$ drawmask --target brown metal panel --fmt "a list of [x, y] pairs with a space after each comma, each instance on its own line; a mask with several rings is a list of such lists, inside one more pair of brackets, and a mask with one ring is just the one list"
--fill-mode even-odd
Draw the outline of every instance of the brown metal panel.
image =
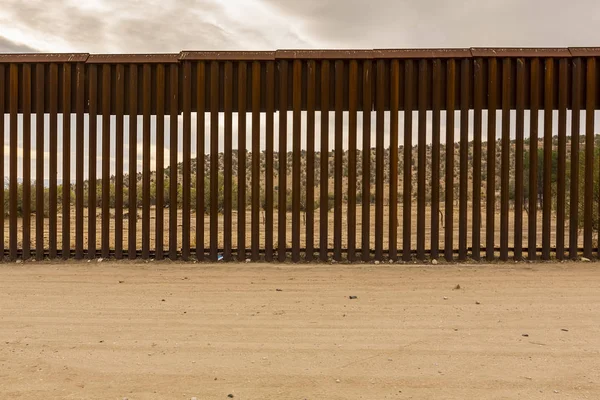
[[363, 92], [362, 102], [363, 118], [362, 137], [363, 141], [362, 146], [362, 198], [361, 202], [362, 206], [362, 234], [361, 255], [363, 261], [370, 261], [370, 167], [371, 131], [372, 90], [373, 78], [372, 63], [371, 59], [363, 61], [363, 69], [362, 84]]
[[111, 66], [106, 64], [103, 67], [102, 92], [102, 245], [101, 257], [108, 258], [110, 249], [110, 192], [110, 162], [111, 158], [110, 154], [111, 138], [110, 120], [111, 100]]
[[524, 105], [526, 93], [525, 89], [525, 75], [526, 69], [524, 60], [520, 57], [516, 62], [517, 67], [516, 72], [516, 133], [515, 156], [515, 199], [514, 234], [514, 257], [517, 261], [522, 259], [523, 235], [523, 189], [524, 139]]
[[189, 260], [190, 252], [191, 210], [191, 114], [192, 92], [192, 71], [191, 62], [184, 62], [183, 65], [183, 125], [183, 136], [182, 140], [183, 150], [182, 177], [182, 250], [182, 258], [184, 261]]
[[417, 191], [417, 259], [423, 261], [425, 258], [425, 206], [426, 200], [425, 196], [426, 186], [426, 165], [427, 149], [426, 138], [427, 116], [428, 86], [428, 61], [422, 58], [419, 62], [418, 104], [418, 150]]
[[[251, 223], [252, 241], [251, 245], [252, 255], [252, 261], [259, 261], [260, 235], [260, 159], [261, 155], [260, 150], [260, 128], [261, 72], [262, 66], [260, 62], [254, 61], [252, 65], [252, 216]], [[298, 197], [300, 191], [298, 189]]]
[[384, 60], [378, 60], [376, 74], [376, 87], [375, 91], [376, 97], [376, 129], [375, 152], [375, 260], [382, 260], [383, 254], [383, 195], [384, 173], [384, 105], [386, 83], [385, 78], [385, 74], [386, 64]]
[[280, 110], [279, 119], [279, 167], [278, 176], [279, 180], [278, 195], [278, 261], [283, 262], [286, 258], [286, 212], [287, 206], [286, 202], [287, 188], [287, 117], [288, 83], [288, 61], [282, 60], [279, 66], [279, 91]]
[[[389, 193], [390, 197], [389, 216], [389, 256], [391, 260], [396, 261], [398, 256], [397, 251], [398, 215], [398, 153], [399, 117], [400, 79], [400, 64], [398, 60], [392, 60], [390, 68], [390, 164], [390, 182]], [[348, 170], [352, 172], [355, 166], [350, 165]], [[357, 178], [349, 177], [349, 184]], [[349, 196], [352, 196], [355, 190], [349, 190]]]
[[45, 68], [44, 64], [36, 64], [36, 79], [35, 83], [36, 97], [36, 107], [35, 111], [36, 117], [36, 214], [36, 260], [43, 260], [44, 252], [44, 183], [44, 150], [45, 134], [44, 130], [45, 126], [44, 109], [45, 87]]
[[23, 67], [22, 89], [23, 95], [23, 185], [22, 204], [23, 236], [22, 243], [23, 259], [28, 259], [30, 256], [31, 219], [31, 89], [31, 65], [26, 63]]
[[246, 141], [246, 132], [247, 128], [246, 123], [247, 99], [247, 66], [246, 62], [240, 62], [238, 66], [238, 163], [238, 260], [242, 262], [246, 260], [246, 162], [247, 158]]
[[502, 68], [502, 125], [501, 148], [501, 195], [500, 248], [500, 260], [504, 261], [508, 261], [509, 206], [509, 179], [510, 159], [509, 155], [510, 149], [510, 108], [512, 84], [512, 63], [510, 58], [504, 58]]
[[439, 59], [434, 59], [432, 67], [432, 151], [431, 155], [432, 159], [432, 170], [431, 175], [432, 179], [431, 202], [431, 258], [436, 260], [439, 256], [439, 215], [440, 159], [440, 114], [442, 91], [442, 61]]
[[569, 47], [569, 52], [572, 57], [596, 57], [600, 56], [600, 47]]
[[[165, 100], [166, 76], [165, 71], [167, 67], [163, 64], [158, 64], [156, 68], [156, 124], [156, 195], [155, 244], [155, 258], [161, 261], [164, 257], [164, 180], [165, 176], [164, 169], [165, 126]], [[197, 196], [203, 198], [203, 196], [199, 195]]]
[[373, 51], [373, 57], [378, 58], [407, 59], [422, 59], [433, 58], [437, 59], [450, 58], [471, 58], [471, 50], [464, 48], [457, 48], [453, 49], [378, 49]]
[[543, 217], [542, 240], [542, 259], [546, 260], [550, 259], [551, 218], [552, 192], [551, 188], [552, 168], [552, 139], [553, 115], [554, 73], [554, 60], [548, 57], [545, 61], [544, 107], [544, 142], [543, 185]]
[[570, 203], [569, 226], [570, 230], [569, 257], [572, 259], [576, 259], [578, 255], [579, 217], [579, 179], [580, 127], [581, 94], [582, 90], [582, 61], [580, 57], [573, 60], [572, 73], [572, 102], [571, 106], [572, 110], [571, 119], [571, 152], [570, 156], [571, 170], [570, 180], [571, 184], [570, 191]]
[[[265, 232], [265, 259], [268, 261], [273, 261], [273, 212], [274, 208], [273, 203], [273, 176], [275, 172], [273, 168], [274, 119], [275, 107], [275, 63], [272, 61], [267, 61], [266, 73], [267, 77], [266, 90], [266, 119], [265, 170]], [[313, 111], [313, 138], [314, 136], [314, 109]], [[315, 188], [311, 188], [309, 183], [307, 193]], [[308, 174], [311, 173], [312, 168], [309, 168]], [[310, 119], [310, 106], [308, 114]]]
[[[59, 91], [58, 64], [52, 63], [49, 68], [49, 88], [48, 92], [49, 96], [48, 100], [50, 109], [49, 122], [49, 182], [49, 256], [52, 260], [57, 257], [57, 218], [58, 214], [57, 205], [57, 175], [58, 131], [58, 115]], [[0, 176], [5, 176], [1, 173]]]
[[136, 259], [136, 247], [137, 203], [137, 132], [138, 126], [137, 122], [138, 88], [138, 66], [130, 63], [129, 68], [129, 155], [128, 159], [129, 167], [129, 180], [128, 184], [129, 196], [128, 235], [128, 259]]
[[73, 62], [82, 63], [87, 60], [89, 55], [86, 53], [24, 53], [20, 54], [10, 53], [0, 54], [0, 63], [7, 63], [19, 64], [30, 63], [71, 63]]
[[9, 212], [10, 216], [9, 227], [9, 236], [10, 260], [16, 260], [17, 256], [18, 237], [17, 216], [18, 191], [17, 174], [17, 164], [18, 156], [17, 152], [18, 146], [18, 113], [19, 91], [19, 72], [17, 64], [10, 64], [10, 71], [10, 154], [9, 167], [10, 171], [9, 190]]
[[123, 64], [116, 65], [115, 86], [115, 103], [116, 117], [115, 122], [116, 126], [115, 147], [116, 160], [115, 171], [115, 259], [122, 259], [123, 255], [123, 212], [124, 162], [124, 115], [125, 77], [125, 68]]
[[89, 134], [88, 149], [89, 172], [88, 183], [88, 254], [88, 259], [94, 259], [96, 256], [96, 218], [97, 212], [96, 208], [97, 190], [97, 118], [98, 84], [98, 66], [93, 64], [88, 67], [88, 105], [89, 109], [88, 130]]
[[214, 60], [211, 64], [211, 76], [210, 80], [211, 84], [210, 94], [211, 112], [211, 134], [210, 145], [211, 149], [210, 160], [210, 188], [211, 193], [210, 200], [210, 261], [217, 261], [218, 254], [218, 201], [219, 195], [218, 174], [219, 166], [218, 155], [219, 131], [218, 122], [220, 94], [220, 82], [219, 63]]
[[151, 127], [151, 116], [152, 84], [152, 70], [150, 64], [143, 64], [143, 120], [142, 143], [142, 259], [148, 259], [150, 250], [150, 162], [151, 158], [150, 149]]
[[486, 195], [486, 257], [488, 261], [494, 260], [494, 250], [495, 246], [494, 242], [495, 230], [495, 214], [496, 204], [495, 200], [496, 192], [495, 184], [496, 168], [496, 137], [497, 83], [497, 59], [488, 59], [488, 114], [487, 137], [487, 172]]
[[[343, 158], [343, 113], [344, 91], [344, 62], [338, 59], [335, 63], [335, 120], [334, 153], [334, 230], [333, 234], [334, 238], [334, 260], [341, 261], [342, 243], [342, 215], [343, 193], [343, 172], [342, 168]], [[378, 236], [381, 237], [383, 233], [383, 229], [381, 229]], [[381, 135], [383, 138], [383, 131]]]
[[447, 111], [446, 118], [446, 160], [445, 195], [445, 238], [444, 251], [446, 260], [452, 261], [453, 257], [453, 235], [454, 231], [453, 214], [454, 205], [453, 201], [454, 183], [454, 127], [455, 115], [456, 67], [456, 62], [453, 58], [447, 61], [446, 70], [447, 74], [446, 79], [447, 84], [446, 91], [446, 107]]
[[85, 97], [85, 65], [79, 62], [76, 67], [76, 106], [76, 145], [76, 179], [76, 204], [75, 211], [76, 215], [75, 238], [76, 243], [75, 256], [76, 259], [82, 259], [84, 256], [84, 244], [83, 240], [84, 232], [84, 177], [83, 173], [84, 153], [84, 109], [86, 100]]
[[482, 169], [481, 171], [482, 149], [482, 112], [485, 88], [484, 71], [484, 64], [481, 58], [474, 59], [474, 123], [473, 127], [474, 131], [473, 136], [473, 188], [472, 223], [472, 258], [475, 260], [480, 260], [481, 244], [481, 189], [482, 191], [481, 179]]
[[569, 49], [565, 48], [471, 48], [472, 57], [497, 57], [510, 58], [537, 57], [569, 57], [570, 55]]
[[586, 61], [586, 120], [585, 163], [585, 175], [584, 206], [584, 257], [591, 258], [592, 254], [593, 220], [593, 207], [594, 201], [593, 197], [594, 175], [594, 122], [595, 100], [597, 87], [596, 86], [596, 59], [590, 56]]
[[414, 64], [413, 60], [406, 60], [404, 64], [405, 70], [404, 95], [404, 130], [403, 189], [403, 260], [408, 262], [411, 258], [411, 252], [412, 200], [412, 125], [413, 104], [414, 82]]
[[568, 59], [564, 58], [559, 61], [559, 70], [558, 95], [559, 99], [558, 124], [558, 152], [557, 175], [557, 200], [556, 207], [557, 211], [556, 230], [556, 257], [561, 260], [564, 259], [565, 225], [565, 215], [566, 211], [565, 200], [567, 187], [566, 186], [566, 139], [567, 117], [568, 91]]
[[179, 60], [204, 60], [211, 61], [215, 60], [224, 61], [258, 61], [275, 60], [275, 52], [271, 51], [182, 51], [179, 55]]
[[279, 60], [284, 59], [305, 59], [322, 60], [326, 59], [330, 60], [349, 59], [371, 59], [373, 56], [373, 50], [279, 50], [275, 52], [275, 58]]
[[177, 160], [178, 152], [178, 120], [179, 108], [178, 104], [179, 94], [179, 65], [169, 65], [170, 81], [170, 147], [169, 184], [169, 258], [174, 261], [177, 257], [177, 245], [178, 239], [177, 235], [178, 215], [177, 186], [178, 188], [178, 164]]
[[[307, 126], [306, 131], [307, 135], [306, 172], [306, 256], [306, 261], [312, 261], [314, 256], [314, 235], [315, 177], [315, 118], [316, 84], [316, 62], [313, 60], [309, 60], [307, 66]], [[267, 181], [273, 180], [268, 175], [272, 173], [267, 164]], [[350, 111], [350, 131], [352, 131], [352, 111]], [[349, 97], [351, 104], [353, 94], [351, 85]], [[350, 175], [352, 172], [352, 159], [350, 159]], [[351, 249], [349, 236], [349, 260]], [[271, 209], [267, 203], [267, 212], [269, 213]], [[268, 142], [269, 133], [267, 130], [267, 144]], [[269, 187], [267, 184], [267, 193], [269, 193]], [[353, 192], [349, 191], [350, 198]], [[349, 215], [349, 230], [350, 228], [350, 217]], [[350, 177], [349, 186], [352, 182]], [[351, 207], [349, 201], [349, 211]], [[352, 143], [351, 141], [350, 146], [352, 149]], [[352, 141], [352, 135], [349, 139]], [[356, 113], [353, 117], [356, 118]], [[267, 119], [269, 115], [267, 112]]]
[[329, 105], [330, 83], [330, 62], [324, 59], [321, 63], [321, 123], [320, 176], [320, 257], [321, 261], [327, 261], [328, 251], [328, 206], [329, 198], [328, 191], [329, 171], [328, 158], [329, 126]]
[[[197, 90], [196, 94], [197, 102], [197, 114], [196, 161], [197, 165], [196, 172], [196, 259], [203, 262], [204, 254], [205, 205], [204, 201], [205, 185], [204, 181], [205, 177], [205, 144], [206, 134], [205, 130], [206, 94], [206, 67], [204, 62], [198, 62], [196, 71], [197, 77]], [[162, 92], [159, 85], [159, 99]], [[157, 151], [157, 159], [160, 155]], [[160, 173], [157, 166], [157, 174]], [[161, 172], [162, 170], [162, 161], [161, 163]], [[157, 183], [157, 192], [158, 190], [158, 181]]]
[[[2, 144], [0, 148], [0, 172], [0, 176], [3, 177], [3, 181], [5, 181], [5, 171], [4, 167], [5, 161], [5, 111], [6, 74], [4, 65], [0, 64], [0, 141]], [[5, 218], [7, 211], [4, 206], [5, 196], [5, 183], [0, 191], [0, 212], [2, 216], [0, 223], [0, 261], [4, 259], [5, 251], [5, 246], [4, 242], [5, 236]]]
[[153, 54], [92, 54], [87, 57], [86, 64], [149, 64], [178, 63], [179, 53], [170, 54], [166, 53], [162, 54], [155, 53]]
[[469, 59], [463, 59], [461, 63], [461, 94], [460, 139], [460, 156], [459, 160], [460, 166], [459, 195], [459, 252], [458, 259], [462, 261], [466, 259], [467, 255], [467, 229], [468, 207], [468, 158], [469, 136], [469, 113], [471, 98], [471, 63]]
[[224, 216], [224, 224], [223, 228], [224, 238], [224, 245], [223, 256], [225, 261], [230, 261], [232, 257], [232, 184], [233, 180], [232, 173], [232, 154], [233, 116], [232, 112], [233, 106], [233, 85], [234, 81], [233, 74], [233, 65], [231, 61], [226, 61], [224, 69], [224, 124], [224, 206], [223, 210]]
[[537, 202], [538, 184], [537, 180], [538, 158], [538, 131], [539, 109], [539, 76], [540, 62], [538, 58], [531, 60], [530, 95], [530, 145], [529, 150], [530, 156], [529, 185], [529, 189], [528, 238], [528, 256], [529, 260], [535, 260], [537, 256]]

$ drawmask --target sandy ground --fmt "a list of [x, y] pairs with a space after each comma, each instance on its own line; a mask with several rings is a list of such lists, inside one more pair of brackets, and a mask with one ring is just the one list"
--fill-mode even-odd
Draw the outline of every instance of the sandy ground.
[[192, 399], [228, 399], [229, 393], [239, 399], [596, 399], [600, 396], [600, 267], [594, 263], [395, 266], [218, 264], [130, 263], [33, 263], [0, 265], [0, 399]]

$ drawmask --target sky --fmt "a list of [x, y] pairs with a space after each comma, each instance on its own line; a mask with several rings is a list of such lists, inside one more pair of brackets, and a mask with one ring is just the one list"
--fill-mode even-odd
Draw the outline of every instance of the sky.
[[[0, 52], [175, 53], [184, 50], [259, 50], [337, 48], [350, 49], [397, 48], [502, 47], [544, 47], [597, 46], [600, 21], [600, 2], [592, 0], [559, 1], [555, 0], [458, 0], [452, 1], [430, 0], [373, 0], [369, 1], [343, 0], [148, 0], [2, 0], [0, 11]], [[141, 166], [141, 152], [137, 161]]]

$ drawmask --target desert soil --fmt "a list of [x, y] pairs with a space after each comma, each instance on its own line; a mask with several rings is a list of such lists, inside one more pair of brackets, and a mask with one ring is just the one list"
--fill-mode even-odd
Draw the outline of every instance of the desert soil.
[[310, 265], [131, 263], [29, 263], [0, 265], [0, 398], [5, 399], [229, 399], [243, 399], [600, 399], [600, 267], [593, 263], [463, 265]]

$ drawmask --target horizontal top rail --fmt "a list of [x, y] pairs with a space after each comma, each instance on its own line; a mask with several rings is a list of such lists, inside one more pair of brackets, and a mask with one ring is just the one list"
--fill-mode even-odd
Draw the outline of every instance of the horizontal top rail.
[[474, 48], [440, 48], [436, 49], [424, 48], [402, 49], [284, 49], [273, 51], [197, 51], [187, 50], [176, 53], [122, 54], [57, 53], [0, 53], [0, 63], [111, 63], [115, 64], [142, 63], [173, 63], [185, 61], [213, 60], [220, 61], [266, 61], [292, 59], [417, 59], [426, 58], [430, 59], [465, 58], [481, 57], [540, 58], [600, 57], [600, 47], [531, 48], [494, 48], [476, 47]]

